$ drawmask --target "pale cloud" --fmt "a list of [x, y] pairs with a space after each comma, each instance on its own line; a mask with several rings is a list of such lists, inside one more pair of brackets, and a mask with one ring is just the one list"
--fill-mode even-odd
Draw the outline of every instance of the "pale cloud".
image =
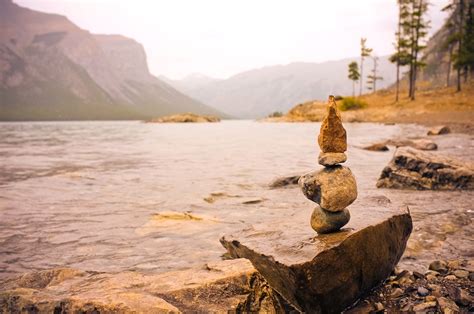
[[[216, 77], [227, 77], [241, 71], [272, 64], [284, 64], [297, 61], [318, 62], [356, 56], [359, 52], [359, 38], [368, 37], [368, 44], [379, 55], [392, 53], [397, 16], [396, 0], [284, 0], [242, 0], [236, 1], [214, 0], [170, 0], [166, 1], [136, 0], [14, 0], [20, 5], [43, 11], [63, 14], [79, 26], [94, 33], [118, 33], [135, 39], [145, 46], [151, 71], [157, 75], [163, 74], [173, 78], [178, 78], [191, 73], [201, 73]], [[447, 0], [432, 0], [429, 14], [432, 21], [432, 32], [441, 26], [445, 15], [440, 11]]]

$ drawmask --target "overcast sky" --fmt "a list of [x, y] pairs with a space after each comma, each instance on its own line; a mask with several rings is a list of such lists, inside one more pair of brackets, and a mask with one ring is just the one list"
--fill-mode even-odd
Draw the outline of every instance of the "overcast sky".
[[[392, 52], [397, 19], [397, 0], [217, 0], [13, 0], [18, 4], [37, 10], [65, 15], [78, 26], [94, 33], [121, 34], [135, 39], [144, 45], [146, 51], [151, 72], [157, 75], [163, 75], [177, 79], [192, 73], [199, 73], [218, 78], [225, 78], [239, 72], [268, 65], [285, 64], [298, 61], [319, 62], [357, 56], [359, 52], [359, 41], [362, 36], [368, 38], [367, 43], [379, 55], [385, 55]], [[448, 0], [432, 0], [429, 15], [432, 21], [432, 32], [440, 27], [446, 15], [440, 11]]]

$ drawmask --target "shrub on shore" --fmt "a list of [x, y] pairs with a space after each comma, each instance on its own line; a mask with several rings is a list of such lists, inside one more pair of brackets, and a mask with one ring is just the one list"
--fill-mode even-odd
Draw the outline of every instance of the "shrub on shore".
[[358, 98], [352, 97], [344, 97], [341, 102], [339, 106], [339, 109], [342, 111], [352, 110], [361, 109], [367, 107], [367, 103], [364, 101]]

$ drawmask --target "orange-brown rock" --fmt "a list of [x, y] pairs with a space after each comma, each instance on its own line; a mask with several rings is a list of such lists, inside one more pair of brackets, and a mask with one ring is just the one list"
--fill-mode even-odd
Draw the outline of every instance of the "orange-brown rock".
[[283, 312], [288, 306], [282, 303], [281, 297], [270, 289], [265, 281], [252, 266], [250, 262], [244, 259], [211, 262], [202, 267], [156, 274], [143, 274], [136, 272], [105, 273], [91, 272], [65, 268], [59, 268], [29, 273], [18, 277], [0, 281], [0, 313], [186, 313], [195, 312], [200, 313], [255, 312]]
[[248, 258], [270, 286], [298, 311], [308, 313], [339, 313], [352, 304], [359, 298], [370, 291], [388, 277], [404, 252], [408, 238], [412, 229], [412, 221], [409, 213], [385, 206], [374, 207], [369, 206], [366, 213], [355, 213], [348, 225], [339, 232], [315, 236], [311, 227], [304, 223], [287, 228], [285, 224], [268, 222], [253, 226], [233, 236], [228, 234], [220, 240], [233, 258]]
[[320, 132], [318, 139], [318, 142], [322, 152], [327, 153], [344, 153], [347, 149], [347, 143], [346, 132], [342, 124], [342, 120], [337, 108], [334, 96], [330, 96], [329, 99], [327, 114], [322, 122]]

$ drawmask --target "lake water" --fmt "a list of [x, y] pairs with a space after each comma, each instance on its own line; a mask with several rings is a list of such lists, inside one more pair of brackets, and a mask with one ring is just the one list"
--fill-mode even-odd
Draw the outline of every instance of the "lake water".
[[[277, 176], [303, 173], [320, 167], [317, 163], [319, 148], [316, 143], [320, 123], [262, 123], [251, 121], [225, 121], [213, 124], [147, 124], [135, 121], [122, 122], [37, 122], [0, 124], [0, 278], [16, 273], [62, 266], [99, 271], [125, 271], [158, 272], [195, 266], [220, 257], [225, 252], [218, 240], [223, 234], [236, 232], [257, 223], [290, 219], [293, 212], [307, 211], [309, 220], [311, 205], [297, 188], [269, 190], [268, 185]], [[346, 123], [349, 144], [347, 165], [353, 170], [358, 182], [359, 196], [353, 206], [356, 210], [368, 199], [377, 200], [379, 196], [386, 196], [396, 205], [409, 205], [416, 224], [402, 265], [416, 268], [435, 258], [473, 258], [473, 191], [442, 192], [382, 190], [375, 188], [376, 179], [393, 154], [393, 149], [389, 152], [371, 152], [360, 149], [365, 145], [385, 139], [426, 134], [425, 128], [413, 125], [390, 125], [363, 123]], [[472, 162], [474, 147], [473, 136], [453, 134], [436, 138], [440, 151]], [[183, 212], [199, 219], [177, 219]]]

